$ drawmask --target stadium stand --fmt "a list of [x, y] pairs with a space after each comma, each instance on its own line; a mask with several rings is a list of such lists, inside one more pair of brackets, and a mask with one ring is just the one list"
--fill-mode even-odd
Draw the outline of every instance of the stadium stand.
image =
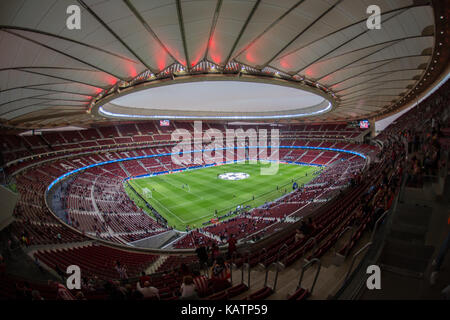
[[[54, 199], [62, 199], [58, 219], [45, 207], [44, 194], [48, 185], [59, 176], [71, 170], [104, 161], [169, 152], [168, 146], [151, 145], [152, 141], [163, 141], [170, 138], [170, 128], [160, 134], [154, 123], [139, 123], [64, 134], [46, 134], [42, 137], [53, 148], [58, 145], [72, 147], [75, 140], [81, 146], [87, 138], [111, 138], [111, 145], [81, 147], [83, 155], [62, 153], [25, 161], [26, 164], [8, 166], [10, 172], [30, 166], [16, 175], [17, 188], [20, 192], [20, 199], [15, 211], [15, 220], [8, 230], [24, 247], [35, 248], [34, 257], [52, 271], [63, 269], [75, 259], [86, 272], [82, 291], [85, 297], [104, 300], [122, 285], [116, 282], [105, 288], [103, 281], [131, 279], [130, 294], [137, 291], [136, 280], [143, 271], [150, 270], [151, 285], [159, 289], [160, 299], [177, 299], [183, 275], [199, 270], [202, 265], [195, 254], [178, 255], [156, 254], [135, 251], [130, 247], [114, 247], [114, 243], [122, 245], [168, 231], [167, 227], [148, 215], [126, 196], [123, 185], [124, 178], [172, 168], [168, 157], [131, 160], [121, 163], [112, 163], [82, 171], [63, 183], [60, 192]], [[429, 170], [436, 170], [438, 166], [436, 153], [445, 148], [448, 137], [448, 122], [442, 122], [440, 116], [448, 105], [448, 92], [441, 90], [417, 107], [406, 113], [377, 137], [382, 146], [358, 144], [337, 136], [328, 140], [329, 134], [339, 133], [348, 137], [360, 133], [340, 124], [298, 126], [290, 126], [282, 134], [282, 145], [334, 148], [361, 152], [371, 159], [370, 164], [356, 156], [330, 151], [302, 149], [288, 149], [280, 151], [281, 161], [296, 161], [326, 165], [326, 169], [302, 189], [298, 189], [269, 204], [215, 224], [191, 231], [174, 242], [172, 248], [177, 249], [194, 248], [226, 244], [231, 234], [243, 243], [257, 243], [262, 239], [268, 239], [285, 229], [283, 236], [248, 254], [241, 252], [231, 260], [238, 267], [247, 262], [253, 268], [259, 264], [267, 267], [279, 259], [279, 252], [284, 252], [281, 260], [286, 267], [304, 257], [309, 260], [321, 257], [329, 251], [343, 232], [351, 225], [356, 230], [338, 251], [343, 257], [351, 253], [365, 233], [372, 228], [380, 213], [389, 209], [393, 198], [399, 191], [402, 172], [410, 170], [412, 182], [416, 183], [420, 175], [417, 169], [417, 158], [409, 159], [406, 167], [402, 166], [408, 149], [422, 153], [421, 162], [430, 157]], [[10, 159], [18, 157], [25, 144], [31, 149], [46, 148], [45, 142], [36, 138], [13, 138], [5, 136], [0, 142], [10, 150]], [[210, 299], [228, 299], [243, 293], [246, 289], [241, 285], [214, 292], [210, 283], [207, 290]], [[24, 281], [8, 275], [0, 297], [7, 298], [20, 294], [13, 287]], [[51, 286], [37, 283], [25, 284], [39, 291], [46, 299], [52, 299], [55, 292]], [[248, 295], [248, 300], [268, 298], [273, 292], [265, 287]], [[288, 298], [299, 300], [309, 298], [308, 289], [300, 288]], [[65, 247], [53, 249], [39, 249], [37, 245], [57, 244]], [[174, 122], [174, 128], [192, 129], [192, 125]], [[126, 145], [126, 151], [117, 149], [121, 143]], [[223, 126], [209, 125], [224, 130]], [[99, 244], [94, 239], [105, 241]]]

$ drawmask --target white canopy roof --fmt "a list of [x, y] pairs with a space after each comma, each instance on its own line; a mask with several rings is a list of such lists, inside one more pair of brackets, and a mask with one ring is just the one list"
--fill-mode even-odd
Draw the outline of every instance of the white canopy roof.
[[[317, 116], [314, 120], [345, 120], [351, 118], [366, 118], [386, 108], [412, 88], [423, 74], [430, 60], [434, 44], [434, 21], [433, 8], [426, 1], [396, 0], [159, 0], [24, 0], [0, 1], [0, 120], [24, 123], [35, 127], [86, 123], [86, 120], [95, 121], [86, 112], [90, 100], [102, 90], [110, 87], [120, 80], [129, 80], [148, 69], [157, 74], [175, 62], [192, 66], [205, 59], [222, 66], [233, 60], [258, 69], [270, 67], [292, 75], [297, 74], [316, 81], [334, 91], [340, 99], [338, 106], [327, 114]], [[378, 5], [382, 12], [382, 30], [369, 30], [366, 25], [368, 5]], [[75, 3], [81, 7], [81, 30], [69, 30], [66, 25], [68, 6]]]

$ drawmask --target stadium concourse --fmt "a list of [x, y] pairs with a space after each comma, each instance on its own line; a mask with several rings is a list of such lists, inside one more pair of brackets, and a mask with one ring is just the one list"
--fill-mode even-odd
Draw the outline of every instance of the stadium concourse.
[[[170, 141], [166, 140], [171, 130], [181, 126], [191, 131], [190, 123], [173, 122], [163, 134], [153, 122], [95, 128], [90, 130], [45, 134], [34, 138], [2, 135], [1, 143], [7, 147], [10, 166], [6, 167], [8, 174], [14, 176], [20, 197], [14, 212], [15, 221], [2, 232], [2, 237], [9, 240], [3, 254], [1, 298], [25, 298], [35, 290], [46, 299], [56, 299], [56, 290], [50, 285], [10, 273], [9, 258], [22, 249], [48, 279], [65, 279], [62, 270], [75, 262], [83, 271], [83, 285], [81, 290], [73, 290], [70, 296], [87, 299], [126, 298], [143, 298], [136, 286], [140, 277], [157, 289], [159, 299], [178, 299], [183, 276], [192, 275], [195, 281], [207, 281], [200, 294], [203, 299], [229, 299], [236, 298], [261, 299], [271, 297], [295, 299], [320, 298], [303, 287], [281, 293], [266, 283], [259, 289], [240, 282], [240, 268], [251, 268], [253, 277], [262, 277], [273, 263], [278, 263], [281, 284], [286, 272], [306, 258], [309, 262], [337, 253], [343, 258], [349, 257], [364, 243], [381, 214], [390, 209], [399, 191], [403, 173], [408, 172], [411, 184], [420, 183], [424, 173], [418, 167], [419, 156], [407, 157], [408, 153], [423, 154], [431, 160], [425, 160], [427, 170], [441, 171], [443, 151], [448, 151], [448, 83], [437, 92], [378, 135], [376, 145], [357, 144], [352, 138], [362, 132], [339, 124], [292, 126], [281, 131], [281, 146], [320, 147], [356, 151], [365, 155], [366, 159], [357, 155], [310, 149], [280, 149], [280, 160], [325, 165], [325, 169], [301, 189], [297, 189], [264, 206], [246, 211], [214, 224], [179, 234], [165, 251], [136, 249], [133, 242], [173, 231], [161, 218], [144, 211], [125, 194], [123, 182], [126, 177], [175, 169], [165, 155], [161, 157], [108, 163], [78, 172], [60, 184], [60, 189], [49, 198], [49, 208], [45, 202], [45, 192], [51, 182], [68, 171], [95, 163], [143, 155], [164, 154], [170, 150]], [[212, 263], [222, 250], [226, 262], [233, 265], [232, 278], [219, 278], [215, 275], [202, 275], [204, 263]], [[193, 250], [181, 251], [177, 249], [194, 249], [210, 247], [204, 262]], [[230, 237], [237, 241], [237, 250], [228, 252]], [[321, 291], [322, 299], [331, 293]], [[351, 228], [351, 236], [342, 237]]]

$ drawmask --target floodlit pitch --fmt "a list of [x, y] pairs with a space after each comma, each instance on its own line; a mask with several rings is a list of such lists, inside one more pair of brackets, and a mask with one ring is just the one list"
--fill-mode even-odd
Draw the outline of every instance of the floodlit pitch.
[[[314, 173], [318, 171], [318, 167], [304, 166], [289, 164], [280, 164], [278, 174], [269, 176], [260, 174], [261, 167], [269, 164], [260, 164], [236, 163], [155, 176], [128, 181], [135, 190], [155, 209], [168, 221], [169, 225], [179, 230], [186, 230], [186, 226], [193, 228], [202, 227], [204, 223], [215, 217], [219, 217], [235, 210], [238, 206], [255, 208], [280, 197], [292, 191], [293, 181], [300, 186], [307, 183], [315, 177]], [[129, 186], [125, 186], [130, 197], [142, 208], [149, 212], [144, 203]], [[227, 220], [235, 215], [226, 216]]]

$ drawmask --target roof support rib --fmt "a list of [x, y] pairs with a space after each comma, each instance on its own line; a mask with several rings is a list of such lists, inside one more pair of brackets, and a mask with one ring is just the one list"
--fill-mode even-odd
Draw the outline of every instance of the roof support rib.
[[14, 112], [18, 110], [24, 109], [25, 108], [34, 106], [38, 105], [42, 105], [43, 102], [36, 102], [38, 103], [32, 102], [34, 103], [30, 104], [17, 108], [1, 113], [0, 112], [0, 116], [4, 116], [6, 114]]
[[[368, 19], [366, 18], [360, 20], [349, 25], [343, 27], [337, 30], [327, 34], [317, 39], [313, 40], [298, 48], [292, 50], [278, 57], [278, 59], [281, 59], [294, 53], [307, 47], [316, 42], [343, 31], [354, 26], [364, 22]], [[400, 11], [417, 7], [428, 7], [429, 5], [430, 4], [425, 4], [421, 3], [423, 4], [416, 4], [403, 7], [402, 7], [381, 13], [381, 16], [399, 11]]]
[[47, 74], [34, 71], [20, 69], [19, 71], [24, 72], [30, 73], [53, 78], [61, 80], [68, 81], [72, 83], [78, 83], [92, 87], [100, 89], [105, 90], [108, 88], [88, 83], [71, 79], [66, 78], [58, 76], [50, 75]]
[[[342, 103], [345, 103], [350, 102], [357, 98], [364, 96], [366, 97], [373, 96], [373, 97], [378, 96], [391, 96], [396, 97], [400, 95], [388, 95], [381, 93], [380, 93], [377, 95], [368, 95], [368, 93], [372, 93], [373, 92], [368, 91], [364, 91], [364, 92], [348, 99], [347, 100], [343, 99], [342, 98]], [[373, 93], [374, 93], [378, 91], [374, 91]]]
[[11, 88], [4, 90], [0, 91], [1, 92], [9, 91], [14, 90], [22, 89], [29, 90], [34, 90], [48, 92], [57, 93], [70, 94], [82, 96], [87, 96], [92, 97], [95, 95], [84, 93], [80, 93], [68, 91], [51, 89], [46, 89], [30, 86], [22, 86], [24, 87], [19, 87]]
[[12, 100], [10, 100], [1, 104], [0, 103], [0, 107], [1, 107], [8, 104], [20, 101], [31, 99], [35, 99], [44, 97], [50, 95], [49, 93], [45, 93], [47, 94], [33, 95], [35, 96], [23, 97], [18, 99]]
[[206, 60], [208, 55], [210, 45], [212, 41], [217, 23], [217, 22], [222, 4], [223, 0], [217, 0], [216, 8], [211, 26], [208, 42], [205, 52], [203, 60]]
[[35, 44], [43, 47], [47, 49], [58, 53], [69, 58], [79, 62], [100, 71], [104, 73], [112, 76], [123, 81], [126, 81], [123, 78], [110, 72], [103, 69], [88, 62], [76, 57], [64, 52], [34, 40], [9, 30], [2, 30], [5, 32], [26, 40], [27, 40]]
[[60, 70], [70, 70], [75, 71], [94, 72], [100, 72], [97, 70], [88, 69], [78, 68], [64, 67], [44, 66], [23, 66], [21, 67], [16, 67], [4, 68], [0, 68], [0, 72], [3, 71], [13, 70], [28, 69], [41, 69]]
[[300, 37], [307, 31], [312, 27], [326, 15], [342, 2], [344, 0], [338, 0], [335, 4], [330, 7], [325, 11], [311, 23], [304, 29], [299, 33], [285, 45], [274, 55], [266, 62], [262, 65], [261, 69], [262, 69], [268, 65], [274, 60], [285, 50]]
[[356, 60], [349, 63], [330, 72], [315, 80], [318, 82], [323, 79], [334, 73], [338, 72], [338, 71], [343, 69], [351, 65], [368, 57], [379, 52], [388, 48], [400, 42], [402, 40], [398, 40], [396, 41], [390, 41], [388, 45], [382, 47], [382, 48], [375, 50], [375, 51], [361, 57]]
[[295, 4], [274, 21], [267, 27], [257, 36], [251, 41], [243, 48], [237, 53], [233, 56], [236, 57], [238, 56], [247, 50], [259, 39], [277, 24], [283, 19], [292, 11], [305, 1], [306, 0], [300, 0]]
[[[425, 35], [427, 36], [421, 35], [414, 35], [416, 36], [411, 36], [400, 38], [390, 40], [373, 44], [368, 46], [363, 47], [346, 52], [323, 60], [318, 63], [323, 63], [340, 57], [348, 55], [348, 54], [376, 47], [381, 45], [393, 43], [391, 44], [393, 45], [402, 41], [421, 38], [427, 38], [431, 36]], [[380, 51], [377, 51], [356, 60], [353, 63], [345, 65], [344, 67], [340, 68], [332, 73], [342, 70], [346, 69], [349, 66], [369, 56], [378, 52]], [[390, 58], [384, 60], [389, 60], [396, 59], [394, 58]], [[372, 63], [380, 62], [383, 60], [379, 60], [381, 61], [369, 62]], [[386, 48], [388, 47], [390, 46], [386, 46]], [[323, 78], [326, 77], [325, 75]]]
[[224, 67], [225, 66], [229, 63], [229, 62], [233, 53], [237, 46], [247, 26], [251, 20], [258, 7], [261, 2], [261, 0], [257, 0], [254, 5], [242, 28], [241, 29], [238, 36], [235, 41], [225, 61]]
[[77, 0], [80, 4], [82, 6], [111, 34], [115, 38], [135, 57], [148, 69], [152, 72], [154, 73], [156, 71], [150, 66], [132, 49], [104, 22], [83, 0]]
[[[64, 85], [71, 84], [68, 82], [61, 82], [59, 83], [46, 83], [30, 85], [14, 87], [8, 88], [9, 89], [0, 90], [0, 93], [14, 90], [23, 89], [34, 89], [34, 87], [38, 87], [48, 85]], [[43, 90], [45, 89], [40, 89]]]
[[[385, 66], [391, 63], [392, 63], [392, 61], [388, 61], [388, 62], [383, 63], [367, 70], [365, 70], [361, 72], [346, 78], [338, 82], [334, 83], [328, 85], [330, 88], [354, 78], [358, 77], [358, 76], [366, 74], [367, 76], [367, 73], [373, 70], [375, 70]], [[338, 91], [337, 91], [335, 92], [340, 92]]]
[[[390, 74], [400, 72], [406, 70], [398, 70], [393, 72], [389, 71], [382, 72], [375, 74], [369, 74], [369, 76], [376, 76], [374, 77], [369, 79], [364, 82], [366, 83], [370, 83], [374, 81], [375, 80], [385, 77]], [[359, 85], [359, 84], [357, 85], [344, 88], [339, 91], [335, 92], [337, 93], [343, 91], [348, 90]], [[400, 79], [403, 80], [414, 80], [412, 79]], [[392, 80], [388, 80], [391, 81], [395, 81], [398, 79], [394, 79]], [[363, 75], [359, 75], [363, 77], [365, 76]], [[417, 70], [421, 70], [419, 69], [414, 69]], [[353, 77], [356, 78], [358, 77]]]
[[186, 66], [188, 70], [191, 68], [191, 65], [187, 47], [187, 43], [186, 39], [185, 32], [183, 17], [181, 4], [180, 0], [176, 0], [177, 15], [179, 24], [180, 31], [182, 39], [184, 52], [186, 60]]
[[[22, 114], [7, 121], [9, 121], [13, 123], [17, 123], [18, 121], [29, 122], [33, 121], [35, 122], [39, 120], [45, 121], [49, 119], [60, 118], [68, 116], [77, 115], [83, 114], [81, 109], [80, 111], [74, 111], [66, 112], [62, 111], [62, 112], [56, 114], [42, 115], [22, 120], [15, 120], [17, 119], [25, 116]], [[46, 109], [50, 107], [48, 107], [37, 111], [41, 111]]]
[[85, 47], [102, 52], [109, 55], [129, 62], [136, 63], [136, 61], [120, 55], [89, 44], [78, 41], [65, 37], [40, 30], [37, 30], [23, 27], [4, 25], [0, 25], [0, 31], [13, 30], [23, 31], [40, 34], [43, 35], [50, 37], [55, 38], [73, 43]]
[[383, 59], [375, 61], [365, 63], [357, 65], [351, 66], [341, 69], [341, 71], [350, 69], [357, 68], [368, 65], [382, 62], [393, 61], [411, 58], [424, 57], [430, 57], [429, 55], [425, 55], [419, 54], [421, 55], [412, 55], [397, 57], [393, 58]]
[[[161, 40], [159, 38], [149, 25], [130, 1], [131, 0], [123, 0], [123, 1], [127, 6], [129, 9], [137, 19], [143, 26], [147, 31], [155, 40], [166, 53], [170, 56], [172, 60], [177, 62], [177, 63], [181, 64], [171, 53]], [[158, 70], [161, 71], [163, 70]]]
[[[300, 69], [296, 70], [291, 74], [297, 74], [306, 69], [312, 65], [318, 62], [329, 55], [330, 54], [341, 48], [347, 44], [353, 41], [363, 35], [369, 32], [371, 30], [365, 30], [348, 40], [344, 42], [338, 46], [328, 51], [319, 57], [318, 57], [308, 64]], [[385, 20], [384, 19], [384, 23], [385, 23], [390, 20], [403, 13], [407, 10], [405, 8], [405, 10], [397, 12], [392, 16]]]

